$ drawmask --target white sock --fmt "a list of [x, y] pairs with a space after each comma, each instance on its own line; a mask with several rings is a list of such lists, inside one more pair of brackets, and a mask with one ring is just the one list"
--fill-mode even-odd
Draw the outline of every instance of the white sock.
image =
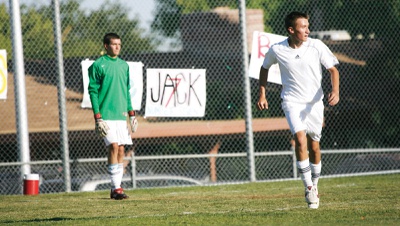
[[109, 165], [108, 166], [108, 171], [110, 175], [111, 180], [112, 190], [114, 190], [118, 188], [120, 188], [121, 181], [122, 180], [117, 178], [120, 178], [119, 173], [118, 164], [111, 164]]
[[309, 163], [309, 159], [308, 159], [301, 161], [297, 161], [296, 164], [302, 180], [305, 187], [313, 186], [312, 180], [311, 177], [311, 168]]
[[318, 184], [319, 179], [321, 172], [321, 161], [317, 164], [310, 163], [312, 175], [312, 178], [313, 186], [317, 186]]
[[117, 167], [117, 171], [115, 177], [115, 189], [121, 188], [122, 177], [123, 173], [123, 164], [118, 163], [117, 165], [116, 163]]
[[124, 172], [124, 168], [123, 163], [119, 163], [118, 166], [119, 174], [120, 182], [121, 185], [122, 181], [122, 180]]

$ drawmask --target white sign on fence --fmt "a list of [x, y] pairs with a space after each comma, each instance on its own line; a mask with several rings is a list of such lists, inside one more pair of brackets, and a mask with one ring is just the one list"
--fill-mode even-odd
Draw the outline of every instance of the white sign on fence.
[[6, 50], [0, 50], [0, 99], [7, 99], [7, 78], [8, 74], [7, 65], [7, 55]]
[[[288, 37], [262, 32], [254, 31], [253, 34], [252, 49], [250, 62], [249, 69], [249, 76], [253, 78], [259, 79], [259, 74], [264, 58], [265, 54], [274, 43], [281, 42]], [[274, 65], [269, 68], [268, 78], [268, 82], [276, 83], [281, 85], [281, 78], [279, 68], [277, 64]]]
[[205, 113], [206, 97], [206, 69], [147, 69], [147, 92], [145, 113], [146, 117], [204, 117]]
[[[143, 62], [127, 62], [129, 66], [130, 80], [130, 91], [131, 99], [133, 110], [140, 110], [141, 106], [143, 90]], [[81, 105], [82, 108], [90, 108], [92, 107], [88, 91], [89, 79], [88, 73], [88, 69], [94, 61], [90, 60], [86, 60], [81, 62], [83, 78], [84, 93], [83, 98]]]

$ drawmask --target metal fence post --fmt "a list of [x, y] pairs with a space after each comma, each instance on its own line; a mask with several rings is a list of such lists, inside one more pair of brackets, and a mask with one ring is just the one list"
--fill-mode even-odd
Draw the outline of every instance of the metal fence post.
[[68, 143], [67, 120], [65, 93], [64, 68], [63, 61], [61, 29], [60, 15], [59, 6], [59, 0], [52, 0], [53, 7], [54, 13], [53, 24], [55, 44], [55, 50], [57, 58], [58, 80], [58, 96], [59, 118], [59, 123], [61, 135], [61, 140], [63, 163], [63, 171], [65, 191], [67, 192], [71, 192], [70, 164], [69, 159], [69, 147]]
[[254, 149], [253, 138], [252, 119], [251, 96], [250, 82], [248, 75], [248, 63], [249, 61], [247, 45], [246, 17], [246, 9], [244, 0], [239, 0], [239, 16], [241, 35], [242, 46], [243, 60], [243, 72], [242, 70], [244, 82], [245, 96], [245, 107], [246, 111], [245, 116], [246, 132], [247, 150], [247, 154], [249, 165], [249, 171], [250, 181], [256, 181], [255, 170], [255, 164]]
[[21, 165], [21, 178], [25, 174], [31, 174], [31, 169], [29, 164], [30, 160], [29, 138], [27, 108], [25, 81], [25, 75], [23, 53], [22, 35], [21, 26], [20, 9], [20, 5], [18, 0], [10, 0], [10, 11], [12, 15], [11, 19], [13, 52], [14, 70], [15, 103], [16, 117], [17, 137], [20, 156], [19, 157], [20, 161], [25, 164]]
[[131, 159], [131, 172], [132, 188], [135, 189], [136, 189], [136, 167], [135, 156], [135, 152], [132, 152]]

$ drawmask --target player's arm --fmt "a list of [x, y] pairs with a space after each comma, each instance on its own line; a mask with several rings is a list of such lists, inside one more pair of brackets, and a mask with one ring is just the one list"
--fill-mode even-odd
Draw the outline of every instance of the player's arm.
[[100, 79], [96, 72], [96, 69], [93, 63], [89, 68], [88, 71], [89, 80], [88, 91], [90, 98], [94, 115], [98, 114], [100, 113], [99, 106], [99, 95], [100, 83]]
[[101, 86], [100, 82], [100, 78], [96, 72], [95, 66], [92, 64], [89, 68], [88, 70], [89, 74], [89, 81], [88, 90], [90, 97], [91, 102], [94, 115], [95, 123], [95, 130], [99, 136], [104, 137], [108, 134], [109, 127], [105, 121], [103, 121], [99, 108], [99, 102], [98, 98], [100, 86]]
[[260, 69], [259, 80], [259, 100], [257, 104], [257, 105], [260, 110], [267, 109], [268, 109], [268, 103], [266, 97], [266, 88], [268, 77], [268, 69], [265, 69], [262, 65]]
[[328, 97], [328, 101], [329, 105], [333, 106], [337, 104], [339, 102], [340, 98], [339, 89], [340, 81], [339, 76], [339, 72], [336, 67], [331, 67], [333, 68], [329, 68], [328, 70], [331, 76], [331, 81], [332, 89]]

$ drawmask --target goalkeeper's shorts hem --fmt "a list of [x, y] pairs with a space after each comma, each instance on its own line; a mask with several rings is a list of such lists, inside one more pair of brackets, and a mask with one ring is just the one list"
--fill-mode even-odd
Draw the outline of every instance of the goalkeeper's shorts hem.
[[104, 120], [107, 124], [110, 129], [106, 137], [104, 137], [104, 140], [107, 146], [108, 146], [113, 143], [117, 143], [119, 145], [131, 145], [132, 143], [132, 139], [128, 129], [128, 125], [126, 121], [122, 120]]

